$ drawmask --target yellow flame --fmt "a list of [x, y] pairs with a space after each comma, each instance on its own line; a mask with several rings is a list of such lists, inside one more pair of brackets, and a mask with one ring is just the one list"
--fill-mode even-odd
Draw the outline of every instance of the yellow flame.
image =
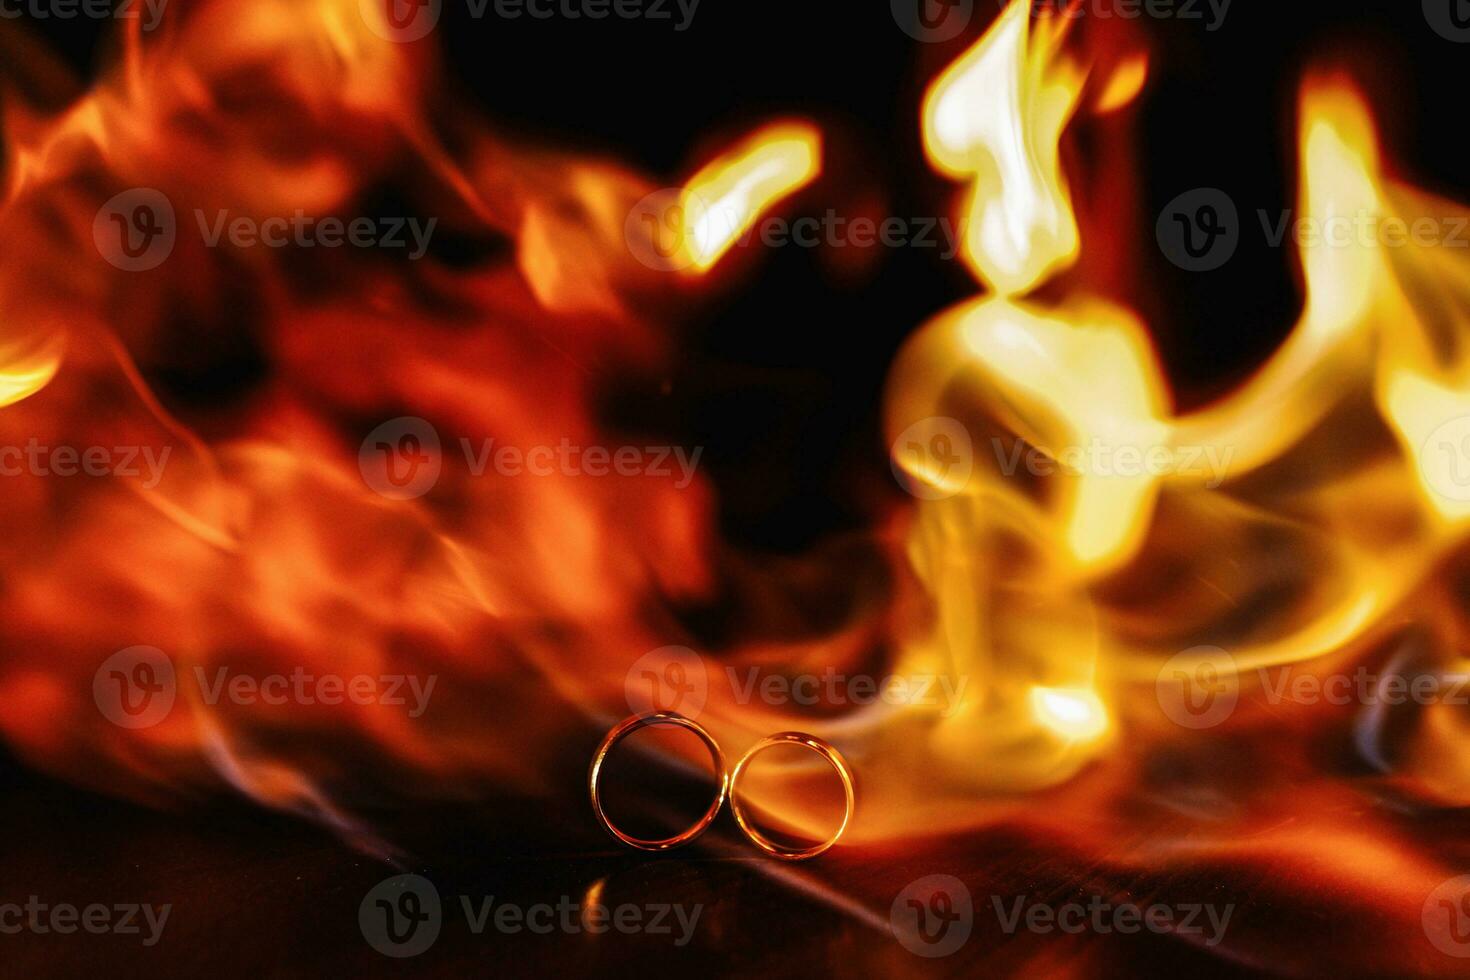
[[753, 227], [764, 211], [788, 195], [810, 183], [821, 171], [821, 136], [815, 128], [802, 122], [783, 122], [764, 127], [736, 147], [702, 168], [686, 184], [680, 199], [687, 224], [685, 240], [694, 271], [702, 272], [711, 269], [738, 239]]
[[1086, 73], [1059, 55], [1066, 21], [1047, 17], [1031, 27], [1028, 2], [1011, 3], [991, 30], [932, 86], [923, 109], [924, 142], [932, 163], [944, 174], [974, 182], [965, 220], [965, 256], [976, 275], [1003, 295], [1019, 295], [1037, 284], [1044, 276], [1075, 261], [1079, 246], [1077, 228], [1059, 163], [1060, 135], [1076, 108]]
[[11, 405], [28, 397], [45, 387], [55, 376], [62, 362], [65, 345], [63, 337], [58, 334], [39, 339], [34, 337], [7, 341], [0, 340], [0, 407]]
[[1107, 711], [1096, 692], [1085, 689], [1060, 689], [1037, 687], [1031, 690], [1032, 709], [1039, 723], [1066, 739], [1076, 741], [1093, 741], [1108, 731]]
[[[1033, 30], [1020, 3], [934, 84], [925, 107], [925, 148], [939, 171], [972, 182], [966, 243], [973, 272], [999, 296], [975, 298], [933, 319], [908, 343], [891, 373], [886, 421], [891, 441], [928, 419], [961, 423], [973, 444], [973, 466], [944, 465], [942, 482], [923, 458], [894, 457], [911, 479], [934, 492], [918, 502], [907, 555], [934, 608], [934, 621], [905, 641], [905, 665], [974, 677], [983, 689], [935, 725], [930, 749], [959, 768], [978, 752], [988, 760], [980, 779], [1016, 790], [1066, 778], [1098, 751], [1118, 716], [1107, 700], [1124, 682], [1153, 682], [1163, 661], [1185, 649], [1225, 641], [1239, 671], [1321, 657], [1358, 644], [1413, 594], [1470, 520], [1470, 256], [1434, 242], [1385, 240], [1386, 221], [1429, 221], [1445, 235], [1470, 225], [1465, 209], [1386, 178], [1372, 117], [1357, 89], [1340, 77], [1315, 77], [1303, 87], [1300, 114], [1298, 207], [1282, 216], [1282, 245], [1296, 248], [1306, 288], [1300, 318], [1276, 354], [1233, 393], [1188, 414], [1177, 411], [1147, 330], [1133, 315], [1077, 288], [1042, 306], [1024, 296], [1070, 265], [1080, 247], [1058, 146], [1087, 72], [1060, 51], [1061, 26], [1043, 16]], [[1147, 76], [1141, 56], [1115, 70], [1092, 111], [1109, 112], [1136, 97]], [[1117, 605], [1108, 588], [1123, 583], [1152, 597], [1146, 609]], [[1443, 792], [1470, 796], [1457, 782], [1440, 780]], [[1163, 466], [1135, 465], [1150, 452]]]

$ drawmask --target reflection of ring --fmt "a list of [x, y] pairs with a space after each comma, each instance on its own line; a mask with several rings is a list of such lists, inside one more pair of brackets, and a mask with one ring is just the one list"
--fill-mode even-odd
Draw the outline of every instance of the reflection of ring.
[[[840, 839], [849, 824], [855, 809], [854, 785], [851, 772], [841, 754], [832, 746], [816, 736], [797, 732], [784, 732], [765, 737], [746, 752], [734, 768], [730, 781], [730, 803], [737, 822], [744, 833], [762, 850], [780, 859], [795, 861], [809, 859], [826, 851]], [[845, 811], [841, 825], [831, 837], [811, 847], [796, 849], [777, 844], [759, 832], [745, 814], [736, 791], [738, 781], [752, 759], [761, 751], [774, 745], [787, 743], [800, 745], [818, 753], [835, 769], [842, 783], [845, 796]]]
[[[663, 851], [685, 844], [699, 836], [714, 819], [723, 805], [730, 783], [723, 754], [711, 735], [697, 723], [680, 715], [668, 712], [632, 716], [616, 726], [604, 737], [595, 754], [589, 775], [589, 787], [592, 806], [599, 821], [615, 838], [632, 847], [650, 851]], [[686, 728], [699, 737], [709, 751], [715, 766], [718, 789], [716, 799], [696, 823], [678, 835], [662, 840], [648, 840], [630, 836], [614, 826], [604, 811], [599, 786], [603, 763], [611, 750], [621, 739], [642, 728], [656, 725], [672, 725]]]

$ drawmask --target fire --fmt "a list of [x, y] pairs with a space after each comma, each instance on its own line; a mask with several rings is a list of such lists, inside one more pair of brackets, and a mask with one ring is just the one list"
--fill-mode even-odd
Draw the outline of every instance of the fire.
[[[1297, 582], [1298, 607], [1231, 638], [1231, 671], [1246, 679], [1257, 669], [1364, 651], [1455, 543], [1470, 494], [1446, 495], [1445, 488], [1470, 484], [1459, 472], [1470, 448], [1470, 427], [1449, 422], [1470, 413], [1470, 378], [1455, 334], [1464, 314], [1442, 311], [1443, 287], [1458, 288], [1466, 273], [1444, 249], [1390, 249], [1376, 239], [1299, 236], [1306, 291], [1301, 319], [1282, 348], [1235, 392], [1197, 411], [1178, 413], [1145, 325], [1065, 273], [1089, 243], [1080, 238], [1057, 148], [1088, 84], [1100, 85], [1095, 112], [1112, 112], [1138, 94], [1147, 72], [1141, 57], [1129, 58], [1102, 80], [1063, 46], [1064, 22], [1045, 17], [1030, 25], [1024, 4], [1013, 4], [984, 38], [934, 84], [926, 102], [924, 139], [936, 168], [969, 184], [967, 256], [978, 280], [994, 292], [942, 314], [913, 337], [891, 374], [887, 420], [891, 439], [934, 416], [953, 416], [975, 436], [975, 472], [961, 488], [940, 480], [927, 460], [895, 456], [913, 479], [943, 492], [919, 502], [909, 538], [909, 560], [935, 606], [935, 623], [908, 640], [904, 663], [984, 677], [986, 694], [953, 719], [932, 719], [932, 747], [957, 773], [973, 757], [987, 760], [971, 777], [987, 785], [1017, 788], [1064, 779], [1114, 742], [1101, 736], [1144, 711], [1136, 692], [1175, 653], [1218, 641], [1233, 611], [1250, 606], [1259, 587], [1238, 563], [1265, 560], [1250, 539], [1269, 531], [1320, 557], [1328, 574]], [[1303, 87], [1300, 118], [1301, 226], [1334, 230], [1365, 214], [1376, 222], [1461, 212], [1386, 177], [1375, 127], [1362, 95], [1342, 76], [1316, 76]], [[1377, 406], [1387, 439], [1366, 459], [1359, 449], [1363, 420], [1350, 410], [1355, 392]], [[1030, 481], [1002, 463], [1038, 452], [1051, 469]], [[1334, 479], [1312, 476], [1334, 452], [1362, 460]], [[1158, 467], [1105, 465], [1128, 455], [1159, 460]], [[1188, 568], [1187, 582], [1164, 583], [1156, 569]], [[1152, 587], [1157, 617], [1129, 597]], [[1044, 282], [1056, 298], [1042, 302], [1025, 297]], [[1448, 736], [1427, 726], [1420, 737], [1440, 741]], [[1218, 559], [1189, 550], [1207, 542]], [[1191, 468], [1190, 457], [1219, 464]]]
[[1021, 294], [1047, 274], [1069, 265], [1077, 256], [1078, 232], [1059, 164], [1060, 135], [1077, 106], [1085, 74], [1061, 53], [1065, 21], [1045, 18], [1033, 31], [1027, 3], [1011, 3], [984, 39], [939, 78], [926, 97], [923, 113], [925, 146], [934, 165], [947, 175], [974, 180], [966, 225], [966, 256], [976, 274], [1001, 295]]
[[[629, 663], [676, 640], [669, 604], [719, 599], [720, 550], [708, 482], [476, 480], [452, 452], [464, 433], [541, 446], [607, 439], [596, 405], [613, 371], [662, 365], [669, 326], [641, 313], [650, 294], [687, 299], [758, 220], [822, 173], [823, 136], [808, 122], [773, 121], [693, 172], [653, 222], [659, 255], [687, 276], [659, 276], [636, 257], [627, 222], [658, 185], [624, 167], [518, 143], [472, 121], [440, 122], [438, 82], [420, 49], [388, 42], [361, 20], [356, 0], [199, 2], [155, 39], [130, 38], [122, 59], [62, 111], [7, 102], [5, 241], [22, 243], [0, 269], [0, 445], [138, 446], [176, 454], [159, 481], [7, 480], [1, 683], [23, 706], [0, 717], [4, 738], [36, 767], [145, 798], [227, 787], [358, 834], [348, 801], [382, 795], [472, 795], [488, 783], [541, 791], [548, 762], [580, 735], [624, 713]], [[912, 834], [918, 812], [934, 834], [1012, 820], [1083, 852], [1141, 790], [1140, 757], [1180, 736], [1154, 697], [1162, 666], [1206, 673], [1249, 705], [1260, 668], [1341, 665], [1402, 644], [1398, 668], [1443, 675], [1466, 667], [1455, 590], [1436, 576], [1457, 563], [1470, 505], [1470, 345], [1465, 344], [1467, 269], [1446, 249], [1301, 236], [1302, 312], [1286, 343], [1237, 390], [1202, 408], [1181, 411], [1143, 319], [1086, 276], [1085, 256], [1114, 246], [1072, 206], [1105, 191], [1101, 176], [1062, 166], [1068, 129], [1124, 112], [1144, 92], [1149, 62], [1137, 53], [1104, 70], [1073, 44], [1065, 20], [1015, 4], [929, 88], [919, 136], [936, 171], [963, 185], [964, 255], [978, 294], [919, 328], [892, 368], [884, 414], [894, 461], [921, 498], [875, 532], [897, 583], [829, 637], [775, 640], [719, 653], [719, 666], [846, 667], [952, 680], [952, 705], [881, 704], [823, 716], [743, 701], [711, 670], [703, 723], [734, 751], [769, 732], [798, 727], [837, 743], [859, 771], [860, 801], [846, 844], [875, 845]], [[179, 672], [209, 677], [222, 666], [441, 674], [440, 709], [417, 720], [378, 705], [287, 713], [186, 699], [157, 727], [126, 731], [100, 718], [87, 693], [103, 656], [142, 642], [166, 651]], [[207, 250], [191, 232], [194, 211], [346, 213], [386, 185], [466, 238], [509, 248], [468, 266]], [[1391, 176], [1365, 97], [1343, 76], [1307, 80], [1298, 118], [1299, 218], [1312, 227], [1462, 215], [1463, 209]], [[1393, 866], [1407, 895], [1437, 872], [1390, 827], [1342, 818], [1357, 797], [1320, 778], [1297, 802], [1258, 812], [1259, 837], [1202, 832], [1116, 857], [1119, 864], [1208, 859], [1269, 862], [1314, 839], [1350, 855], [1335, 873], [1354, 881]], [[1470, 803], [1465, 716], [1439, 704], [1410, 719], [1364, 712], [1353, 733], [1365, 761], [1418, 802]], [[166, 266], [133, 273], [100, 262], [91, 236], [99, 204], [141, 186], [173, 202], [179, 240]], [[364, 420], [426, 419], [444, 443], [423, 457], [444, 470], [429, 496], [395, 500], [366, 486], [359, 469]], [[753, 781], [757, 806], [784, 828], [823, 837], [830, 816], [804, 792], [830, 776], [819, 765]], [[201, 407], [166, 380], [240, 359], [262, 366], [217, 406]], [[1068, 813], [1023, 812], [1017, 794], [1075, 788]], [[973, 466], [956, 467], [957, 443], [926, 424], [952, 420], [970, 436]], [[1277, 716], [1245, 708], [1229, 730], [1276, 732]], [[1311, 768], [1285, 749], [1283, 785]]]
[[742, 144], [699, 170], [684, 186], [680, 202], [687, 227], [680, 229], [695, 271], [702, 272], [711, 269], [732, 245], [747, 232], [770, 206], [809, 183], [820, 173], [821, 137], [810, 125], [793, 122], [769, 125], [746, 139]]
[[1033, 712], [1041, 723], [1064, 738], [1081, 741], [1096, 739], [1106, 733], [1108, 727], [1106, 710], [1097, 694], [1090, 690], [1057, 689], [1036, 687], [1031, 690]]

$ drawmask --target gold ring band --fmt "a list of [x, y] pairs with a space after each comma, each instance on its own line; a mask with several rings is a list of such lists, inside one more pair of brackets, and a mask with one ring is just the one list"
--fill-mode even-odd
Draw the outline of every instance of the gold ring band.
[[[845, 760], [833, 746], [816, 736], [798, 732], [783, 732], [765, 737], [748, 750], [736, 765], [730, 780], [729, 793], [731, 807], [739, 827], [755, 845], [767, 853], [784, 860], [797, 861], [809, 859], [823, 853], [837, 843], [847, 828], [855, 809], [855, 795], [852, 774]], [[841, 825], [832, 836], [816, 845], [805, 848], [791, 848], [775, 843], [756, 830], [742, 808], [737, 792], [737, 783], [748, 765], [757, 754], [774, 745], [787, 743], [800, 745], [818, 753], [835, 769], [842, 783], [845, 796], [845, 811]]]
[[[633, 716], [625, 720], [608, 732], [597, 749], [589, 774], [589, 789], [593, 810], [604, 828], [615, 838], [632, 847], [649, 851], [663, 851], [683, 845], [699, 836], [713, 821], [724, 803], [730, 783], [723, 754], [715, 740], [704, 728], [692, 720], [670, 711]], [[603, 764], [611, 749], [621, 740], [639, 729], [662, 724], [682, 727], [694, 733], [708, 749], [715, 765], [719, 792], [710, 807], [696, 823], [681, 833], [663, 840], [650, 840], [634, 837], [615, 827], [604, 811], [599, 786]]]

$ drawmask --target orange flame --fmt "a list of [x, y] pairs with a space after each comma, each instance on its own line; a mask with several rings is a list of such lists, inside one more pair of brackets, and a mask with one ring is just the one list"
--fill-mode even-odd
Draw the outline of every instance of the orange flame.
[[[8, 104], [5, 239], [29, 244], [0, 268], [0, 442], [177, 448], [158, 485], [15, 478], [6, 484], [3, 685], [23, 706], [0, 717], [0, 732], [27, 761], [77, 779], [136, 794], [228, 787], [354, 831], [341, 802], [364, 783], [412, 794], [472, 793], [489, 781], [542, 791], [548, 761], [584, 723], [620, 715], [628, 663], [671, 640], [666, 603], [714, 593], [709, 486], [551, 477], [535, 483], [479, 480], [441, 451], [444, 476], [430, 499], [386, 500], [365, 486], [357, 470], [361, 421], [414, 414], [454, 437], [491, 432], [528, 444], [597, 443], [597, 383], [613, 364], [658, 365], [665, 344], [629, 298], [667, 286], [630, 255], [625, 218], [655, 185], [624, 168], [512, 143], [474, 124], [435, 124], [430, 65], [364, 26], [355, 0], [200, 2], [59, 111]], [[937, 418], [957, 422], [979, 450], [968, 470], [902, 451], [894, 461], [925, 498], [897, 519], [892, 551], [900, 585], [837, 634], [728, 651], [721, 664], [848, 665], [957, 682], [946, 708], [881, 704], [828, 717], [735, 702], [714, 678], [704, 721], [734, 751], [767, 732], [799, 727], [837, 742], [859, 768], [863, 797], [848, 842], [887, 841], [913, 833], [917, 807], [934, 834], [1017, 816], [1003, 795], [1057, 785], [1115, 749], [1172, 733], [1152, 697], [1161, 664], [1214, 665], [1205, 647], [1228, 647], [1236, 683], [1263, 666], [1350, 661], [1415, 622], [1433, 670], [1464, 669], [1454, 596], [1429, 576], [1454, 558], [1470, 507], [1470, 365], [1465, 356], [1466, 269], [1445, 249], [1303, 242], [1304, 310], [1287, 343], [1236, 392], [1196, 411], [1178, 411], [1145, 324], [1076, 275], [1084, 241], [1060, 151], [1094, 69], [1068, 48], [1064, 23], [1016, 4], [932, 86], [923, 106], [923, 144], [938, 171], [966, 183], [965, 260], [987, 293], [946, 312], [918, 331], [891, 371], [885, 423], [893, 440]], [[386, 182], [469, 238], [510, 241], [514, 254], [459, 268], [429, 262], [412, 270], [327, 256], [301, 266], [184, 240], [165, 269], [134, 275], [97, 261], [90, 234], [97, 205], [124, 187], [157, 187], [181, 214], [227, 206], [252, 215], [343, 211]], [[180, 672], [234, 667], [443, 674], [439, 711], [413, 721], [381, 705], [287, 712], [188, 701], [156, 728], [124, 732], [99, 717], [85, 695], [101, 657], [142, 640], [169, 652]], [[1387, 177], [1365, 100], [1341, 78], [1318, 78], [1302, 91], [1300, 216], [1307, 221], [1459, 215], [1461, 208]], [[762, 213], [816, 179], [822, 138], [808, 123], [763, 127], [678, 188], [677, 244], [697, 286]], [[1243, 842], [1207, 836], [1118, 857], [1139, 863], [1246, 854], [1264, 863], [1308, 838], [1349, 853], [1337, 874], [1356, 882], [1389, 865], [1417, 884], [1434, 870], [1390, 832], [1338, 818], [1346, 793], [1318, 787], [1308, 805]], [[1369, 718], [1364, 754], [1430, 801], [1470, 802], [1465, 718], [1443, 705], [1426, 710], [1403, 745], [1383, 747]], [[260, 357], [271, 369], [224, 410], [158, 391], [180, 365], [206, 375], [218, 350]], [[802, 792], [830, 774], [794, 765], [752, 795], [784, 827], [820, 835], [831, 816]], [[1112, 113], [1142, 93], [1148, 61], [1137, 56], [1100, 81], [1090, 111]], [[1068, 814], [1031, 813], [1028, 825], [1073, 845], [1097, 829]], [[1124, 753], [1104, 780], [1073, 782], [1083, 803], [1139, 782]], [[1047, 462], [1032, 475], [1007, 460]]]

